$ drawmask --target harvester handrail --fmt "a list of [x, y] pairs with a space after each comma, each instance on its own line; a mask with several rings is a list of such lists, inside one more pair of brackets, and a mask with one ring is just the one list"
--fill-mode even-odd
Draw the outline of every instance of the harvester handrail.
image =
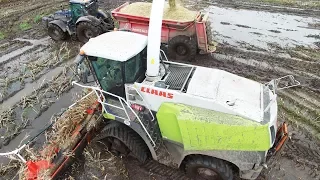
[[[160, 51], [160, 58], [165, 61], [168, 62], [169, 61], [165, 53], [161, 48]], [[163, 54], [164, 58], [162, 56]]]
[[26, 161], [19, 153], [21, 150], [27, 146], [27, 144], [23, 144], [22, 146], [12, 151], [4, 153], [0, 153], [0, 156], [5, 156], [16, 155], [24, 162], [22, 163], [26, 163]]
[[[276, 102], [277, 96], [277, 91], [286, 89], [298, 86], [302, 85], [301, 84], [301, 83], [295, 79], [293, 75], [287, 75], [276, 79], [274, 79], [266, 83], [265, 82], [265, 86], [271, 90], [273, 94], [273, 96], [270, 100], [268, 104], [264, 110], [264, 112], [267, 112], [270, 108], [273, 103]], [[281, 88], [278, 86], [281, 80], [286, 78], [289, 78], [292, 84], [290, 85], [284, 86], [286, 87], [281, 87]], [[272, 88], [269, 87], [272, 86]]]
[[[75, 80], [74, 82], [73, 80], [72, 85], [76, 84], [75, 85], [81, 86], [80, 87], [94, 90], [96, 94], [99, 99], [99, 103], [104, 104], [108, 104], [103, 102], [102, 102], [100, 97], [98, 93], [96, 92], [98, 91], [114, 97], [117, 98], [120, 102], [122, 106], [122, 107], [126, 114], [129, 121], [130, 123], [130, 118], [125, 107], [124, 108], [123, 101], [135, 116], [141, 125], [143, 129], [146, 133], [151, 142], [152, 142], [154, 148], [156, 145], [151, 136], [148, 132], [144, 125], [139, 117], [131, 107], [125, 99], [117, 95], [107, 92], [103, 90], [98, 87], [90, 86], [83, 85], [78, 83]], [[104, 106], [102, 106], [104, 110], [104, 111], [108, 113]], [[114, 116], [116, 116], [115, 114]], [[121, 119], [123, 119], [122, 117]]]
[[91, 92], [84, 96], [79, 100], [76, 101], [76, 102], [69, 106], [69, 108], [71, 108], [75, 105], [80, 101], [83, 99], [84, 99], [92, 94], [94, 91], [91, 91]]

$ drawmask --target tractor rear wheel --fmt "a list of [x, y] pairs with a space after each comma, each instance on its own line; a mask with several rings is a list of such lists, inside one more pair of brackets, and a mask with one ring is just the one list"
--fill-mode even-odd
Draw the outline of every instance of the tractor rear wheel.
[[48, 34], [54, 41], [58, 41], [65, 40], [67, 37], [67, 35], [58, 25], [54, 24], [48, 24]]
[[169, 41], [168, 48], [168, 53], [171, 58], [178, 60], [183, 60], [190, 61], [194, 60], [197, 52], [197, 46], [196, 41], [192, 38], [187, 36], [181, 35], [180, 35], [173, 38]]
[[80, 41], [84, 43], [88, 42], [90, 38], [96, 37], [97, 36], [101, 34], [102, 32], [101, 28], [98, 26], [96, 26], [89, 22], [80, 22], [77, 26], [77, 36], [79, 40]]
[[126, 156], [131, 155], [138, 159], [142, 163], [146, 161], [150, 156], [150, 154], [149, 150], [147, 146], [141, 137], [133, 130], [127, 126], [123, 124], [116, 122], [112, 122], [114, 123], [109, 124], [102, 130], [100, 134], [104, 137], [105, 142], [108, 147], [109, 151], [118, 156]]
[[233, 178], [233, 172], [231, 167], [227, 162], [211, 157], [207, 156], [195, 155], [194, 156], [190, 156], [187, 160], [185, 166], [185, 170], [188, 177], [199, 180], [232, 180]]

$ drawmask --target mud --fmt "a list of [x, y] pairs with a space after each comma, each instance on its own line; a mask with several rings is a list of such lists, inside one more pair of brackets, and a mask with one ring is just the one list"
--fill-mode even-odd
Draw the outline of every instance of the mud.
[[[201, 0], [194, 1], [184, 0], [182, 4], [189, 9], [209, 12], [214, 38], [218, 45], [217, 52], [211, 55], [198, 55], [192, 64], [221, 69], [264, 83], [288, 74], [294, 75], [301, 83], [300, 87], [287, 90], [279, 91], [279, 120], [289, 122], [290, 139], [279, 158], [271, 162], [258, 179], [306, 179], [315, 180], [320, 179], [320, 68], [319, 38], [320, 30], [320, 11], [318, 7], [304, 6], [297, 4], [282, 5], [270, 2], [245, 0], [235, 1], [228, 0], [224, 1], [217, 0], [213, 1]], [[6, 36], [0, 42], [0, 103], [0, 153], [15, 149], [27, 135], [32, 136], [48, 124], [53, 115], [68, 107], [81, 89], [72, 87], [70, 82], [75, 79], [73, 73], [69, 66], [81, 44], [71, 41], [55, 43], [47, 37], [46, 32], [36, 17], [44, 15], [59, 9], [61, 5], [66, 6], [67, 2], [62, 0], [44, 1], [7, 0], [0, 2], [0, 32]], [[173, 179], [168, 174], [174, 174], [171, 170], [154, 162], [150, 162], [144, 165], [131, 158], [123, 158], [115, 157], [109, 153], [101, 143], [92, 143], [86, 149], [83, 155], [60, 179]], [[0, 164], [10, 166], [0, 167], [0, 179], [17, 179], [16, 175], [20, 165], [17, 161], [0, 158]], [[101, 9], [109, 11], [127, 1], [123, 0], [114, 1], [100, 0]], [[18, 27], [22, 23], [27, 23], [32, 27], [27, 30], [22, 30]], [[34, 146], [41, 146], [45, 136], [41, 136]]]

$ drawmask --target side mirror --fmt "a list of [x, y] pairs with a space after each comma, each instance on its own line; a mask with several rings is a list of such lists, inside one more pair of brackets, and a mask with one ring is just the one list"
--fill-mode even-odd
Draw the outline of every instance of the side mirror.
[[76, 66], [78, 66], [84, 61], [85, 57], [85, 56], [78, 54], [75, 59], [74, 64], [76, 64]]
[[78, 75], [80, 79], [83, 83], [87, 83], [88, 82], [87, 80], [89, 73], [88, 69], [84, 63], [83, 63], [85, 59], [85, 56], [78, 54], [74, 62], [75, 66], [76, 75]]

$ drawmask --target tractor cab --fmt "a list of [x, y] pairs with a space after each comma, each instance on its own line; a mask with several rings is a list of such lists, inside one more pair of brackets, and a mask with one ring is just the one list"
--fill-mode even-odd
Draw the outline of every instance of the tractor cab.
[[122, 97], [125, 97], [125, 84], [132, 84], [135, 82], [141, 82], [145, 79], [147, 52], [147, 37], [143, 35], [121, 31], [113, 31], [115, 32], [106, 33], [91, 39], [81, 48], [80, 53], [77, 58], [77, 61], [82, 61], [85, 59], [89, 62], [91, 70], [94, 74], [95, 79], [103, 90]]
[[96, 16], [97, 16], [98, 12], [98, 1], [96, 0], [70, 0], [69, 2], [71, 14], [72, 14], [72, 21], [75, 23], [80, 17], [89, 15]]

